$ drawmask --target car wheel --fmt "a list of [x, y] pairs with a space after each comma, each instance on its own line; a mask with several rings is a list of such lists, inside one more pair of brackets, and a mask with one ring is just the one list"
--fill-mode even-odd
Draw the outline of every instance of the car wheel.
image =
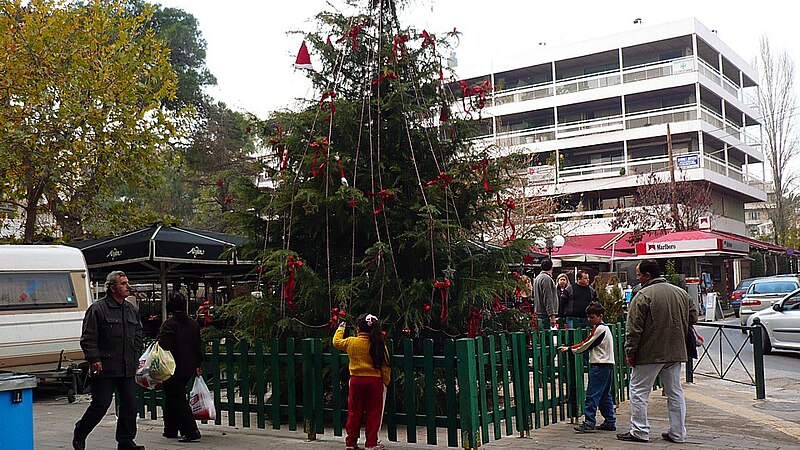
[[763, 325], [760, 326], [760, 327], [762, 335], [762, 353], [765, 354], [770, 354], [772, 350], [771, 342], [770, 341], [769, 336], [767, 333], [767, 331]]

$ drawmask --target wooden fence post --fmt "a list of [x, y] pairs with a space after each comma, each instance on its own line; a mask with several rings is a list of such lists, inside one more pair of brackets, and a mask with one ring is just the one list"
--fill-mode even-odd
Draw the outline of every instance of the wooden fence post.
[[480, 446], [481, 442], [478, 407], [476, 366], [475, 361], [475, 341], [470, 337], [456, 340], [457, 374], [459, 390], [459, 411], [461, 420], [462, 440], [462, 448], [476, 449]]

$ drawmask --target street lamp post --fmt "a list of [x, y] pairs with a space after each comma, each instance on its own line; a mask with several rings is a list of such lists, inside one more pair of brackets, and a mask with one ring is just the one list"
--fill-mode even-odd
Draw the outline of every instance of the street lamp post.
[[538, 248], [547, 250], [548, 258], [551, 258], [554, 251], [558, 251], [565, 243], [565, 238], [559, 234], [554, 236], [545, 238], [537, 238], [534, 242]]

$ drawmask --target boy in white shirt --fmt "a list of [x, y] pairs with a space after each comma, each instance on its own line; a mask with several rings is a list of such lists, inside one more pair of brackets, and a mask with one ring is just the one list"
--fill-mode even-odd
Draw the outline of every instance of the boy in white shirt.
[[[614, 403], [611, 389], [613, 384], [612, 375], [615, 362], [613, 340], [611, 332], [607, 325], [603, 323], [604, 307], [598, 302], [591, 302], [586, 309], [587, 320], [593, 328], [589, 336], [580, 343], [572, 346], [562, 346], [558, 349], [565, 352], [580, 353], [590, 350], [590, 369], [584, 411], [585, 419], [583, 423], [574, 427], [577, 432], [594, 432], [595, 430], [616, 431], [616, 418], [614, 412]], [[596, 415], [598, 407], [605, 420], [601, 425], [596, 426]]]

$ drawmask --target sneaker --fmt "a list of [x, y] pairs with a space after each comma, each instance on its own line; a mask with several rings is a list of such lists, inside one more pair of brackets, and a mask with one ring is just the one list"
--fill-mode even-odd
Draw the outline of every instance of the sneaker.
[[579, 425], [575, 426], [574, 429], [576, 432], [587, 433], [593, 432], [595, 431], [595, 427], [590, 425], [585, 422], [584, 422]]
[[629, 432], [618, 434], [617, 433], [616, 438], [619, 440], [630, 442], [640, 442], [642, 443], [649, 442], [649, 440], [640, 438], [636, 436], [635, 436]]
[[616, 431], [616, 426], [614, 425], [610, 425], [604, 422], [604, 423], [595, 428], [598, 430], [605, 431]]

